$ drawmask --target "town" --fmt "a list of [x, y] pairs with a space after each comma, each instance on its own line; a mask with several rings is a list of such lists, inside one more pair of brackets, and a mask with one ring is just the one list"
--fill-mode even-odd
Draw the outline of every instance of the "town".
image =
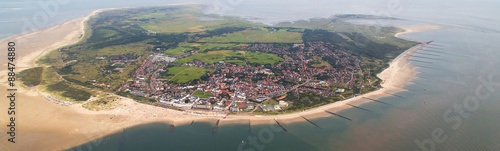
[[[355, 86], [356, 74], [363, 74], [360, 67], [360, 60], [355, 56], [347, 52], [329, 46], [319, 40], [318, 42], [308, 42], [304, 44], [295, 44], [287, 46], [272, 44], [248, 44], [238, 47], [236, 51], [245, 51], [255, 53], [267, 53], [282, 57], [283, 61], [272, 64], [258, 64], [245, 62], [245, 58], [236, 56], [225, 57], [228, 60], [241, 59], [245, 64], [230, 63], [223, 61], [217, 61], [213, 63], [209, 63], [196, 59], [186, 63], [176, 63], [177, 60], [196, 54], [188, 51], [180, 55], [170, 56], [160, 53], [152, 54], [148, 59], [144, 60], [140, 66], [132, 75], [133, 81], [124, 82], [115, 92], [124, 91], [136, 95], [159, 100], [158, 105], [185, 110], [203, 110], [236, 112], [243, 111], [254, 111], [259, 108], [263, 111], [278, 110], [292, 102], [286, 100], [286, 93], [293, 92], [297, 94], [304, 92], [310, 92], [324, 96], [338, 96], [344, 89], [331, 90], [329, 86], [337, 83], [346, 84], [350, 87]], [[180, 67], [191, 68], [195, 70], [204, 71], [203, 75], [198, 79], [182, 83], [169, 81], [172, 79], [166, 79], [164, 75], [177, 76], [169, 73], [173, 67]], [[263, 105], [262, 103], [272, 99], [280, 102], [272, 105]], [[116, 60], [117, 57], [113, 57], [113, 62], [131, 62], [128, 56], [122, 61]]]

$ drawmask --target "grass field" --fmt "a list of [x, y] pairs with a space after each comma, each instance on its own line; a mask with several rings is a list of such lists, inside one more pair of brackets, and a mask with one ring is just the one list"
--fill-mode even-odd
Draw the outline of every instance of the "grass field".
[[210, 43], [183, 43], [185, 44], [180, 44], [179, 47], [172, 49], [166, 50], [164, 53], [171, 55], [181, 54], [185, 52], [186, 51], [195, 50], [199, 51], [203, 51], [208, 49], [212, 50], [213, 49], [230, 49], [241, 46], [246, 45], [244, 44], [228, 44]]
[[251, 53], [253, 54], [249, 54], [245, 55], [246, 61], [251, 63], [268, 64], [273, 64], [277, 63], [281, 61], [283, 61], [283, 59], [273, 54], [265, 53]]
[[283, 29], [276, 31], [272, 33], [268, 30], [264, 28], [259, 28], [261, 29], [250, 30], [246, 30], [225, 35], [201, 40], [203, 42], [232, 42], [251, 43], [255, 42], [272, 43], [302, 43], [302, 34], [297, 32], [288, 32], [287, 30]]
[[196, 95], [200, 97], [201, 98], [208, 98], [208, 97], [213, 95], [213, 94], [209, 92], [205, 92], [205, 94], [204, 96], [202, 91], [196, 91], [191, 95]]
[[118, 33], [118, 32], [114, 30], [101, 28], [102, 29], [98, 29], [95, 34], [96, 34], [96, 36], [104, 38], [107, 38], [113, 36]]
[[190, 82], [194, 80], [200, 79], [201, 77], [207, 73], [211, 73], [215, 71], [212, 70], [199, 68], [195, 68], [182, 66], [174, 66], [176, 67], [171, 67], [166, 69], [169, 75], [170, 76], [163, 77], [161, 78], [169, 79], [170, 82], [175, 83], [186, 83]]
[[216, 49], [214, 48], [221, 49], [230, 49], [241, 46], [246, 45], [244, 44], [230, 44], [212, 43], [183, 43], [185, 44], [180, 44], [179, 47], [186, 48], [197, 49], [195, 50], [203, 51], [209, 49]]
[[191, 50], [193, 49], [189, 47], [178, 47], [176, 48], [167, 50], [163, 53], [171, 55], [181, 54]]
[[211, 30], [226, 26], [245, 26], [250, 24], [238, 18], [228, 18], [216, 17], [216, 20], [210, 21], [203, 21], [196, 17], [214, 17], [212, 16], [205, 16], [198, 14], [191, 14], [187, 13], [179, 14], [170, 14], [169, 16], [157, 14], [158, 13], [152, 13], [154, 14], [145, 15], [135, 18], [130, 19], [143, 19], [160, 17], [155, 21], [143, 22], [139, 23], [139, 26], [144, 29], [153, 31], [161, 33], [171, 33], [194, 32], [199, 32], [207, 30]]
[[185, 63], [190, 62], [195, 59], [199, 60], [206, 63], [211, 64], [216, 63], [220, 61], [226, 61], [231, 63], [235, 63], [240, 65], [244, 65], [244, 61], [242, 60], [226, 60], [226, 57], [237, 57], [244, 58], [246, 62], [252, 63], [267, 64], [274, 64], [278, 62], [283, 61], [283, 59], [273, 54], [265, 53], [249, 53], [245, 51], [218, 50], [220, 51], [211, 51], [204, 53], [197, 53], [188, 57], [180, 59], [175, 62], [180, 63]]
[[88, 100], [91, 96], [91, 93], [90, 93], [86, 91], [75, 88], [72, 87], [64, 82], [57, 82], [59, 83], [52, 84], [47, 86], [47, 90], [48, 90], [52, 92], [56, 92], [61, 93], [61, 96], [72, 99], [75, 101], [84, 101]]
[[43, 67], [35, 67], [33, 68], [27, 69], [22, 71], [18, 74], [19, 80], [23, 82], [23, 84], [27, 86], [31, 85], [34, 86], [41, 84], [42, 80]]
[[258, 30], [244, 30], [242, 31], [229, 34], [216, 37], [209, 38], [207, 39], [201, 40], [201, 42], [219, 42], [223, 43], [232, 42], [251, 43], [255, 42], [254, 41], [250, 39], [247, 39], [247, 37], [253, 35], [270, 33], [271, 32], [266, 30], [268, 29], [260, 29]]
[[156, 19], [160, 19], [167, 18], [169, 17], [167, 15], [169, 14], [163, 13], [149, 13], [151, 14], [147, 14], [136, 17], [130, 18], [131, 19], [154, 19], [152, 18]]
[[302, 43], [302, 34], [297, 32], [288, 32], [287, 30], [283, 29], [280, 30], [275, 32], [274, 32], [271, 34], [266, 34], [256, 35], [249, 37], [249, 38], [254, 40], [258, 42], [271, 43], [275, 43], [273, 42], [280, 43]]
[[211, 64], [221, 61], [225, 60], [226, 58], [232, 56], [226, 53], [228, 52], [232, 52], [229, 50], [225, 50], [223, 51], [210, 51], [206, 53], [198, 53], [185, 58], [180, 59], [175, 62], [180, 63], [185, 63], [193, 61], [194, 59], [201, 60], [201, 61], [206, 63]]

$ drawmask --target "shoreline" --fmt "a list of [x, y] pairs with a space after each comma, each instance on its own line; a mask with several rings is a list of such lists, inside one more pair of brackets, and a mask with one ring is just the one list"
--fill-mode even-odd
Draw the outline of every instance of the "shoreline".
[[[366, 97], [376, 99], [389, 96], [383, 92], [395, 93], [405, 90], [397, 87], [402, 86], [414, 75], [413, 66], [408, 65], [408, 57], [417, 50], [425, 46], [425, 44], [420, 44], [405, 51], [393, 60], [389, 67], [377, 76], [383, 80], [383, 88], [363, 95], [314, 108], [305, 111], [281, 115], [265, 116], [261, 115], [249, 116], [230, 115], [223, 119], [221, 114], [216, 114], [204, 116], [138, 103], [130, 99], [121, 97], [120, 106], [113, 110], [103, 111], [92, 111], [82, 108], [82, 104], [76, 104], [69, 106], [61, 106], [48, 101], [43, 98], [47, 93], [38, 91], [37, 87], [32, 88], [18, 87], [19, 99], [24, 102], [19, 102], [19, 122], [17, 139], [21, 139], [24, 145], [20, 146], [11, 145], [4, 142], [0, 143], [0, 148], [4, 145], [6, 149], [15, 150], [25, 150], [42, 149], [50, 150], [71, 148], [105, 136], [119, 132], [125, 128], [151, 123], [161, 122], [178, 126], [191, 123], [193, 121], [214, 123], [219, 118], [221, 125], [247, 123], [250, 119], [252, 125], [263, 124], [274, 124], [276, 119], [285, 124], [306, 121], [300, 117], [317, 118], [327, 116], [333, 116], [324, 112], [324, 110], [335, 112], [350, 108], [346, 103], [357, 105], [372, 102], [362, 98]], [[86, 21], [94, 15], [106, 10], [119, 9], [122, 8], [106, 8], [94, 11], [85, 17], [72, 20], [68, 22], [51, 27], [45, 30], [38, 31], [24, 35], [20, 34], [2, 39], [0, 42], [4, 43], [9, 39], [22, 40], [15, 44], [27, 50], [34, 50], [16, 59], [16, 72], [29, 68], [37, 66], [34, 62], [43, 55], [58, 48], [79, 42], [85, 35]], [[396, 37], [406, 33], [436, 30], [435, 28], [426, 30], [409, 27], [400, 27], [406, 28], [406, 32], [396, 33]], [[5, 78], [7, 70], [0, 70], [1, 78]], [[5, 133], [6, 127], [1, 127], [0, 132]], [[46, 39], [47, 36], [64, 38]], [[6, 119], [8, 115], [2, 114], [0, 118]], [[6, 89], [6, 81], [0, 85]], [[4, 67], [7, 61], [0, 61]], [[8, 105], [5, 101], [1, 105]], [[9, 124], [2, 121], [0, 124]], [[39, 125], [46, 122], [47, 124]]]

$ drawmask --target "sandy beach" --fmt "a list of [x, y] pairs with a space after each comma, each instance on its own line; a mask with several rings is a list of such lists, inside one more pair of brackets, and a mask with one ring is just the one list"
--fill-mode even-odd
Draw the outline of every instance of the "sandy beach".
[[[378, 75], [384, 81], [382, 85], [384, 88], [364, 95], [297, 113], [272, 116], [246, 116], [230, 115], [223, 119], [224, 114], [214, 114], [210, 113], [202, 114], [191, 113], [152, 106], [138, 103], [130, 99], [121, 97], [117, 109], [106, 111], [91, 111], [83, 108], [81, 104], [76, 104], [65, 106], [48, 101], [44, 97], [50, 94], [38, 91], [37, 87], [27, 88], [18, 85], [16, 108], [16, 144], [5, 141], [0, 141], [0, 150], [58, 150], [67, 149], [116, 132], [128, 127], [155, 122], [162, 122], [177, 125], [185, 124], [194, 121], [214, 122], [221, 118], [221, 124], [237, 123], [242, 122], [247, 123], [250, 119], [252, 124], [274, 123], [274, 118], [285, 124], [304, 120], [300, 115], [310, 118], [329, 116], [324, 110], [335, 112], [351, 107], [345, 104], [359, 105], [371, 101], [363, 97], [375, 99], [386, 96], [386, 93], [394, 93], [405, 90], [400, 88], [407, 83], [413, 76], [415, 72], [412, 66], [408, 64], [408, 59], [411, 54], [426, 45], [422, 44], [407, 50], [391, 62], [390, 67]], [[37, 66], [33, 61], [49, 51], [78, 42], [84, 33], [85, 21], [91, 16], [106, 9], [102, 9], [92, 12], [89, 16], [64, 23], [45, 30], [11, 37], [0, 40], [3, 50], [7, 49], [5, 44], [11, 41], [16, 42], [16, 48], [19, 53], [16, 62], [16, 72], [29, 68]], [[420, 25], [416, 26], [402, 26], [406, 31], [395, 35], [399, 37], [406, 33], [417, 32], [440, 29], [442, 26], [430, 25]], [[7, 74], [6, 60], [1, 60], [0, 78], [5, 79]], [[4, 119], [9, 119], [7, 114], [0, 114], [0, 125], [9, 125]], [[7, 82], [3, 80], [0, 84], [0, 89], [7, 90]], [[0, 106], [9, 106], [8, 101], [1, 101]], [[0, 132], [5, 134], [8, 127], [2, 126]], [[8, 92], [2, 90], [1, 95], [7, 96]], [[7, 135], [2, 135], [1, 139], [7, 140]], [[5, 57], [5, 53], [0, 56]]]

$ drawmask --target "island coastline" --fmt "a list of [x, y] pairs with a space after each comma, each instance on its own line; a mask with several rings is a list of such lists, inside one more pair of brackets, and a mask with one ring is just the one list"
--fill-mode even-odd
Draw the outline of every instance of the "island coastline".
[[[68, 106], [57, 105], [44, 99], [49, 94], [39, 91], [35, 88], [20, 88], [18, 92], [24, 94], [20, 99], [26, 101], [18, 107], [26, 109], [18, 116], [27, 118], [21, 118], [20, 132], [18, 137], [30, 145], [22, 146], [11, 146], [1, 143], [9, 149], [18, 149], [27, 150], [40, 149], [39, 146], [45, 146], [47, 150], [66, 149], [112, 134], [137, 125], [159, 122], [176, 125], [188, 124], [193, 121], [200, 122], [214, 122], [221, 118], [220, 124], [248, 123], [250, 119], [252, 125], [259, 124], [275, 124], [275, 119], [285, 124], [304, 121], [301, 117], [316, 118], [330, 115], [323, 110], [335, 112], [350, 108], [346, 103], [357, 105], [372, 102], [366, 98], [376, 99], [389, 96], [385, 93], [394, 93], [406, 90], [399, 88], [406, 84], [417, 73], [409, 63], [408, 56], [427, 45], [423, 43], [407, 50], [391, 62], [390, 66], [378, 75], [383, 80], [382, 89], [356, 97], [300, 112], [282, 115], [264, 116], [247, 116], [214, 114], [198, 115], [139, 103], [127, 98], [122, 98], [123, 107], [108, 111], [90, 111], [85, 109], [79, 104]], [[34, 61], [45, 54], [58, 48], [78, 42], [83, 36], [85, 28], [85, 23], [91, 16], [108, 9], [100, 9], [93, 12], [86, 17], [77, 19], [43, 30], [24, 35], [10, 37], [0, 40], [3, 44], [13, 39], [20, 45], [32, 45], [24, 49], [33, 50], [19, 57], [17, 71], [37, 66]], [[433, 25], [418, 25], [419, 28], [409, 26], [401, 27], [407, 31], [396, 34], [397, 38], [406, 33], [441, 29]], [[58, 35], [65, 38], [45, 39], [48, 35]], [[49, 120], [47, 125], [35, 126], [45, 120]], [[0, 75], [7, 75], [7, 70], [1, 70]], [[6, 88], [8, 83], [2, 83], [1, 87]], [[6, 131], [5, 127], [1, 127], [0, 132]], [[47, 138], [54, 138], [48, 141]], [[5, 65], [4, 60], [1, 65]], [[5, 118], [2, 113], [1, 118]], [[422, 26], [430, 26], [425, 28]]]

